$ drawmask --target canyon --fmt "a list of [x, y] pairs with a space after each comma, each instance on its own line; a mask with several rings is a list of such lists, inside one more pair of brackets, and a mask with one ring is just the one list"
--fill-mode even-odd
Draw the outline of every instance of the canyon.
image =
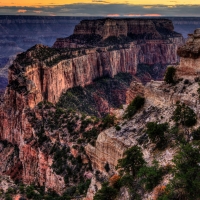
[[[95, 78], [106, 76], [114, 77], [117, 73], [122, 72], [130, 73], [136, 76], [138, 65], [150, 65], [148, 66], [159, 64], [162, 66], [166, 66], [170, 64], [176, 64], [180, 61], [176, 54], [177, 48], [184, 43], [183, 39], [181, 35], [173, 31], [173, 25], [170, 20], [163, 21], [158, 21], [158, 26], [153, 20], [149, 22], [149, 20], [139, 20], [138, 30], [144, 28], [144, 23], [148, 24], [156, 29], [160, 28], [160, 32], [156, 30], [155, 35], [152, 35], [151, 30], [145, 34], [139, 32], [137, 37], [143, 37], [142, 41], [135, 40], [132, 36], [128, 37], [124, 36], [117, 38], [110, 36], [104, 40], [100, 35], [92, 35], [95, 44], [88, 44], [86, 40], [88, 35], [82, 31], [84, 34], [77, 34], [75, 29], [75, 33], [67, 39], [58, 39], [52, 48], [41, 45], [37, 45], [33, 47], [26, 52], [18, 55], [9, 70], [9, 88], [17, 84], [24, 88], [29, 93], [27, 98], [29, 107], [32, 108], [40, 102], [45, 100], [54, 103], [56, 103], [63, 92], [72, 87], [79, 86], [84, 86], [92, 83]], [[107, 19], [109, 20], [96, 20], [95, 23], [108, 23], [108, 28], [113, 29], [117, 24], [112, 25], [113, 20]], [[81, 25], [76, 26], [80, 28], [85, 29], [85, 25]], [[24, 74], [17, 72], [20, 67]], [[71, 48], [71, 45], [76, 42], [76, 46]], [[148, 40], [144, 39], [146, 37], [152, 37]], [[106, 29], [103, 26], [98, 29]], [[129, 42], [124, 42], [125, 39]], [[163, 28], [160, 27], [162, 23]], [[28, 78], [23, 79], [24, 76]]]
[[[104, 177], [109, 177], [116, 173], [115, 167], [126, 149], [136, 144], [141, 146], [146, 161], [150, 164], [155, 157], [162, 166], [169, 164], [173, 158], [177, 148], [171, 148], [155, 154], [153, 150], [154, 146], [146, 137], [144, 130], [146, 122], [151, 121], [169, 122], [175, 106], [176, 101], [183, 101], [192, 107], [199, 117], [197, 88], [199, 84], [193, 80], [198, 77], [198, 67], [199, 53], [195, 49], [199, 44], [199, 30], [190, 36], [190, 40], [184, 46], [184, 40], [181, 34], [174, 32], [172, 21], [165, 19], [103, 19], [99, 20], [84, 20], [75, 27], [73, 35], [66, 38], [58, 38], [52, 48], [44, 45], [37, 45], [18, 55], [8, 70], [8, 75], [9, 82], [5, 92], [3, 101], [0, 107], [0, 133], [1, 147], [0, 151], [1, 163], [0, 173], [9, 176], [13, 179], [28, 185], [33, 184], [44, 187], [46, 191], [51, 190], [61, 195], [69, 188], [73, 186], [82, 179], [92, 179], [86, 199], [89, 200], [93, 199], [94, 193], [102, 186], [95, 176], [95, 172], [99, 171]], [[115, 91], [114, 98], [119, 98], [121, 104], [129, 103], [139, 94], [147, 99], [144, 108], [128, 121], [123, 121], [124, 108], [116, 109], [110, 108], [108, 99], [98, 97], [98, 91], [95, 95], [99, 105], [108, 106], [107, 113], [111, 109], [113, 113], [117, 113], [119, 124], [122, 130], [116, 131], [116, 127], [102, 128], [105, 124], [99, 127], [100, 135], [95, 132], [100, 122], [98, 118], [86, 116], [75, 110], [69, 110], [63, 105], [68, 103], [61, 101], [64, 94], [71, 97], [74, 93], [68, 89], [92, 87], [98, 79], [103, 77], [102, 82], [106, 83], [107, 77], [113, 81], [117, 79], [119, 73], [128, 73], [132, 75], [134, 81], [121, 92]], [[151, 81], [143, 86], [141, 81], [146, 82], [147, 78], [137, 77], [138, 67], [147, 66], [155, 68], [159, 71], [159, 66], [164, 66], [156, 78], [161, 79], [167, 65], [178, 65], [180, 55], [180, 64], [177, 68], [177, 79], [189, 77], [191, 84], [183, 90], [183, 80], [176, 85], [172, 86], [161, 81]], [[152, 198], [153, 193], [145, 193], [143, 199]], [[109, 174], [104, 170], [107, 162], [110, 169]], [[74, 177], [70, 173], [70, 169], [75, 173]], [[144, 144], [138, 142], [144, 139]], [[185, 62], [188, 66], [185, 71]], [[84, 94], [88, 90], [83, 90]]]
[[[97, 17], [67, 17], [33, 16], [0, 16], [0, 34], [1, 32], [0, 41], [0, 88], [2, 92], [4, 92], [8, 82], [8, 68], [13, 60], [17, 54], [25, 51], [31, 47], [37, 44], [41, 44], [49, 46], [52, 46], [57, 38], [62, 37], [70, 36], [73, 32], [74, 27], [83, 19], [97, 19]], [[197, 17], [193, 18], [189, 17], [185, 18], [177, 17], [168, 17], [173, 22], [175, 31], [182, 34], [184, 38], [187, 38], [187, 35], [200, 26], [200, 19]], [[149, 76], [147, 73], [147, 77]], [[150, 77], [155, 79], [154, 77]]]
[[81, 17], [64, 17], [32, 16], [4, 16], [0, 16], [0, 70], [1, 68], [0, 77], [0, 89], [4, 90], [7, 85], [8, 81], [8, 74], [7, 70], [9, 66], [13, 59], [18, 54], [25, 51], [30, 48], [36, 44], [42, 44], [52, 46], [55, 41], [58, 37], [70, 36], [73, 32], [74, 26], [79, 23], [80, 20], [85, 19]]

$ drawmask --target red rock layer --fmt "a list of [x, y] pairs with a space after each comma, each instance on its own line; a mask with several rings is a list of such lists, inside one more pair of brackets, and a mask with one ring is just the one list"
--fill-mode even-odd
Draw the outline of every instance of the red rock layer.
[[[167, 64], [173, 64], [179, 61], [176, 52], [178, 46], [183, 43], [183, 38], [179, 36], [175, 38], [171, 37], [165, 40], [148, 40], [138, 44], [134, 42], [129, 44], [127, 48], [121, 48], [114, 50], [109, 47], [104, 48], [100, 53], [96, 48], [86, 50], [86, 54], [67, 59], [61, 60], [50, 67], [46, 64], [44, 60], [33, 59], [31, 53], [43, 47], [39, 45], [23, 54], [24, 58], [31, 61], [22, 64], [19, 60], [20, 56], [15, 60], [12, 66], [9, 70], [9, 84], [6, 90], [3, 103], [0, 108], [0, 140], [6, 140], [13, 144], [17, 145], [19, 149], [19, 158], [23, 168], [22, 175], [23, 183], [28, 184], [35, 183], [57, 191], [58, 193], [62, 193], [64, 185], [63, 177], [56, 175], [51, 168], [52, 160], [49, 155], [42, 153], [39, 147], [34, 146], [34, 140], [30, 139], [35, 137], [35, 131], [29, 122], [27, 116], [28, 110], [33, 108], [40, 102], [44, 100], [54, 103], [56, 103], [63, 92], [68, 89], [75, 86], [84, 86], [89, 84], [96, 78], [107, 74], [113, 76], [120, 72], [128, 72], [134, 74], [137, 72], [137, 65], [140, 63], [152, 64], [156, 63]], [[144, 31], [145, 23], [140, 21], [138, 28], [141, 33]], [[128, 30], [133, 29], [137, 24], [137, 20], [127, 26]], [[172, 30], [171, 23], [167, 22], [164, 24]], [[105, 34], [110, 34], [112, 28], [108, 28]], [[153, 25], [152, 24], [151, 22], [148, 26], [150, 31]], [[49, 56], [49, 60], [54, 59]], [[121, 25], [120, 31], [123, 31]], [[153, 24], [159, 23], [155, 21]]]

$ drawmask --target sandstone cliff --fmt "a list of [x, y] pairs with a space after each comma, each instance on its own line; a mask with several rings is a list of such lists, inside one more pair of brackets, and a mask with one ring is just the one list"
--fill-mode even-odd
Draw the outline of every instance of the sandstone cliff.
[[179, 47], [177, 52], [179, 56], [181, 56], [180, 66], [177, 69], [178, 73], [177, 71], [179, 77], [191, 78], [195, 76], [199, 76], [200, 70], [200, 48], [200, 29], [196, 29], [194, 32], [194, 34], [190, 34], [186, 44], [180, 47]]
[[[173, 26], [169, 20], [147, 20], [136, 22], [127, 23], [128, 31], [133, 30], [134, 26], [138, 27], [137, 37], [131, 36], [132, 40], [121, 44], [121, 38], [117, 45], [108, 45], [102, 46], [102, 44], [88, 48], [72, 49], [66, 48], [56, 48], [60, 45], [59, 41], [51, 48], [41, 45], [37, 45], [30, 49], [26, 52], [18, 55], [9, 70], [9, 84], [6, 90], [3, 103], [0, 108], [0, 140], [4, 140], [18, 147], [19, 151], [19, 157], [11, 161], [12, 167], [3, 162], [5, 166], [0, 172], [10, 175], [14, 174], [13, 178], [21, 179], [25, 184], [29, 184], [33, 183], [55, 191], [60, 194], [69, 186], [73, 186], [73, 183], [82, 177], [85, 171], [91, 171], [87, 158], [80, 148], [78, 155], [76, 147], [78, 139], [82, 139], [86, 133], [96, 138], [97, 132], [88, 132], [85, 126], [89, 123], [91, 127], [96, 128], [98, 122], [83, 120], [81, 123], [79, 114], [72, 117], [65, 109], [62, 110], [52, 105], [57, 103], [61, 95], [68, 89], [77, 86], [85, 86], [91, 84], [95, 78], [108, 75], [112, 77], [120, 72], [127, 72], [136, 75], [138, 63], [151, 64], [160, 63], [165, 65], [178, 63], [179, 59], [176, 55], [176, 51], [179, 45], [183, 44], [183, 39], [181, 35], [173, 32]], [[114, 168], [118, 159], [122, 156], [124, 150], [135, 142], [134, 139], [129, 138], [129, 129], [123, 128], [125, 138], [121, 132], [123, 138], [121, 144], [115, 134], [114, 128], [111, 132], [106, 131], [99, 135], [97, 142], [99, 149], [89, 146], [86, 149], [93, 162], [94, 167], [103, 170], [107, 153], [115, 156], [110, 158], [109, 165]], [[61, 163], [65, 162], [64, 169], [56, 161], [55, 157], [56, 153], [50, 153], [51, 149], [55, 150], [54, 146], [56, 146], [58, 154], [64, 147], [64, 159], [61, 155]], [[102, 38], [115, 35], [117, 30], [115, 26], [119, 21], [114, 22], [114, 34], [111, 30], [109, 20], [105, 20], [108, 27], [107, 35]], [[18, 173], [13, 173], [14, 166], [20, 166], [21, 177], [18, 177]], [[145, 38], [143, 34], [146, 23], [149, 27], [147, 35], [151, 35]], [[54, 103], [41, 106], [37, 104], [41, 101]], [[70, 170], [76, 172], [75, 177], [70, 177]], [[87, 162], [80, 167], [77, 163], [82, 161]], [[130, 122], [130, 130], [133, 134], [135, 130], [131, 128], [133, 122]], [[156, 29], [155, 36], [152, 36], [152, 28]], [[74, 34], [71, 39], [76, 38], [76, 34]], [[2, 152], [7, 152], [6, 146]], [[79, 46], [80, 40], [75, 44]], [[143, 93], [143, 89], [141, 85], [141, 93]], [[134, 94], [128, 94], [128, 96], [134, 96]], [[108, 142], [103, 138], [106, 136]], [[67, 161], [66, 157], [72, 159]], [[76, 33], [79, 29], [74, 29]], [[138, 119], [142, 119], [142, 114]], [[145, 120], [149, 115], [145, 115]], [[137, 120], [133, 123], [139, 123]], [[77, 177], [80, 171], [80, 177]], [[135, 40], [138, 38], [143, 40]], [[115, 150], [119, 148], [119, 152]], [[75, 167], [72, 163], [76, 163]], [[71, 167], [69, 171], [67, 167]], [[165, 28], [158, 28], [161, 26]], [[153, 108], [148, 111], [151, 112]]]
[[[165, 66], [178, 63], [179, 59], [176, 54], [177, 48], [183, 43], [183, 39], [181, 35], [174, 32], [172, 23], [168, 20], [138, 20], [131, 21], [127, 20], [128, 23], [134, 24], [134, 28], [130, 28], [131, 31], [136, 30], [137, 37], [131, 41], [127, 41], [122, 44], [114, 42], [114, 45], [109, 43], [104, 47], [98, 45], [98, 43], [89, 48], [71, 49], [66, 49], [66, 45], [57, 41], [53, 46], [57, 48], [49, 48], [41, 45], [37, 45], [29, 50], [25, 53], [19, 55], [10, 69], [9, 76], [9, 86], [16, 85], [16, 83], [25, 89], [28, 93], [27, 97], [29, 106], [32, 108], [41, 101], [45, 100], [56, 103], [63, 92], [72, 87], [77, 86], [84, 86], [92, 83], [93, 79], [103, 76], [108, 75], [112, 77], [120, 72], [127, 72], [135, 75], [137, 72], [137, 65], [142, 64], [150, 65], [159, 64]], [[115, 29], [121, 28], [117, 26], [118, 20], [115, 21], [109, 19], [102, 21], [108, 25], [110, 22], [114, 23]], [[77, 32], [76, 29], [84, 28], [86, 23], [84, 20], [75, 30], [74, 35], [70, 36], [77, 38]], [[148, 29], [144, 36], [143, 32], [145, 24], [150, 24], [155, 27]], [[98, 21], [87, 22], [94, 29], [100, 22]], [[81, 41], [88, 47], [87, 40], [84, 40], [85, 32], [81, 37]], [[106, 27], [100, 25], [99, 29], [102, 33]], [[76, 46], [79, 46], [79, 40], [74, 38]], [[145, 36], [149, 34], [153, 36], [149, 38]], [[150, 34], [155, 29], [155, 35]], [[126, 22], [126, 20], [122, 20], [122, 24]], [[108, 31], [108, 38], [111, 36]], [[71, 40], [69, 36], [66, 40]], [[141, 40], [136, 40], [138, 36]], [[71, 42], [69, 47], [67, 48], [71, 48]]]
[[155, 39], [153, 40], [167, 39], [170, 37], [176, 37], [174, 36], [180, 37], [180, 35], [173, 31], [174, 29], [172, 21], [165, 19], [112, 19], [106, 18], [108, 19], [101, 19], [90, 21], [92, 20], [82, 20], [79, 24], [75, 26], [74, 33], [73, 35], [67, 38], [58, 39], [55, 43], [53, 47], [66, 47], [72, 45], [82, 45], [86, 46], [93, 45], [101, 45], [105, 46], [105, 44], [114, 42], [113, 40], [120, 42], [125, 41], [123, 42], [128, 42], [132, 40], [142, 39], [149, 40]]
[[[180, 101], [180, 102], [184, 103], [194, 110], [197, 116], [197, 122], [196, 127], [200, 124], [199, 117], [200, 117], [199, 96], [197, 90], [199, 86], [197, 77], [199, 77], [198, 70], [200, 65], [198, 61], [200, 57], [198, 53], [199, 37], [199, 29], [197, 29], [184, 46], [179, 48], [178, 53], [180, 56], [180, 64], [177, 68], [176, 75], [175, 75], [178, 82], [174, 85], [169, 85], [162, 81], [151, 81], [144, 87], [139, 90], [140, 95], [144, 95], [146, 100], [145, 107], [129, 121], [123, 121], [119, 124], [122, 130], [118, 131], [113, 127], [99, 134], [95, 146], [87, 145], [85, 149], [92, 162], [93, 168], [100, 171], [110, 177], [112, 173], [116, 173], [115, 165], [117, 165], [117, 161], [122, 158], [125, 150], [135, 145], [141, 146], [145, 159], [150, 165], [155, 158], [162, 166], [166, 166], [170, 164], [177, 150], [175, 146], [165, 149], [165, 150], [156, 152], [154, 144], [149, 141], [145, 130], [146, 122], [157, 121], [160, 123], [168, 122], [173, 127], [173, 123], [171, 119], [176, 106], [176, 102]], [[142, 199], [157, 199], [156, 189], [151, 193], [144, 194]], [[165, 177], [160, 186], [164, 186], [168, 183], [169, 179]], [[111, 171], [107, 174], [105, 167], [107, 163], [110, 167]], [[88, 190], [88, 199], [92, 199], [90, 190]], [[94, 187], [97, 181], [93, 181], [90, 188]], [[137, 84], [132, 84], [132, 90], [135, 91], [133, 87]]]

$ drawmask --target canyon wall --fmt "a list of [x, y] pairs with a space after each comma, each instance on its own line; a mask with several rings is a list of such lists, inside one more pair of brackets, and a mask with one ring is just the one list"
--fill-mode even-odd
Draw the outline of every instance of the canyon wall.
[[[195, 78], [199, 77], [199, 73], [197, 73], [200, 66], [199, 59], [200, 59], [199, 48], [199, 29], [197, 29], [190, 37], [186, 44], [178, 49], [178, 53], [180, 57], [180, 64], [175, 68], [177, 69], [175, 77], [179, 82], [175, 85], [166, 84], [164, 81], [152, 81], [148, 83], [142, 87], [140, 84], [132, 82], [130, 89], [127, 93], [130, 99], [132, 94], [134, 98], [135, 96], [134, 91], [138, 91], [140, 95], [145, 97], [146, 101], [144, 111], [140, 113], [135, 116], [123, 126], [125, 128], [120, 131], [116, 131], [115, 128], [111, 128], [100, 134], [97, 139], [95, 147], [89, 146], [91, 145], [86, 146], [86, 150], [93, 164], [94, 168], [105, 172], [105, 165], [107, 161], [113, 170], [117, 163], [118, 159], [122, 158], [124, 150], [131, 146], [138, 143], [138, 139], [140, 132], [142, 135], [142, 128], [144, 128], [146, 122], [151, 121], [155, 121], [155, 119], [163, 120], [159, 118], [159, 114], [165, 116], [165, 120], [167, 120], [173, 112], [172, 111], [175, 106], [177, 101], [182, 102], [189, 106], [197, 113], [198, 117], [200, 116], [199, 97], [197, 91], [198, 87], [198, 83]], [[148, 110], [152, 107], [156, 108], [154, 111], [154, 108], [150, 114]], [[189, 83], [184, 83], [184, 79], [189, 79]], [[147, 115], [147, 118], [144, 117]]]
[[[171, 147], [159, 152], [158, 154], [154, 152], [154, 144], [147, 140], [147, 135], [145, 132], [147, 122], [156, 122], [163, 123], [167, 122], [170, 126], [174, 125], [171, 119], [176, 106], [177, 101], [184, 103], [188, 106], [193, 109], [197, 116], [197, 123], [195, 127], [196, 129], [199, 125], [200, 114], [199, 97], [197, 90], [199, 86], [197, 79], [199, 76], [198, 70], [200, 66], [199, 59], [200, 59], [199, 50], [199, 40], [196, 38], [199, 38], [199, 29], [197, 29], [185, 45], [179, 48], [178, 53], [180, 57], [180, 64], [177, 68], [176, 75], [177, 84], [168, 84], [162, 81], [152, 81], [148, 83], [142, 88], [139, 90], [140, 95], [145, 96], [145, 107], [128, 121], [124, 121], [120, 124], [121, 130], [118, 131], [113, 127], [99, 134], [94, 148], [89, 143], [85, 148], [87, 153], [91, 160], [94, 169], [100, 171], [108, 176], [112, 173], [117, 173], [115, 169], [117, 164], [117, 160], [122, 158], [124, 151], [132, 146], [137, 145], [141, 147], [146, 161], [151, 165], [153, 158], [157, 160], [161, 166], [166, 166], [171, 164], [176, 151], [176, 147]], [[155, 190], [150, 194], [144, 194], [143, 199], [152, 199], [154, 195], [156, 196]], [[105, 168], [105, 165], [109, 165], [112, 172], [108, 173]], [[88, 191], [88, 196], [87, 200], [91, 200], [92, 199], [90, 191]], [[161, 186], [165, 186], [169, 180], [165, 179], [166, 183], [161, 183]], [[133, 82], [132, 89], [133, 90], [135, 84]], [[92, 184], [91, 187], [95, 185], [95, 183]]]
[[162, 37], [157, 30], [158, 28], [159, 27], [166, 30], [171, 31], [173, 31], [174, 28], [171, 20], [161, 19], [150, 20], [144, 19], [111, 19], [107, 18], [109, 19], [92, 20], [94, 21], [85, 20], [81, 21], [75, 28], [74, 33], [76, 35], [86, 34], [93, 35], [99, 35], [104, 39], [105, 39], [111, 36], [115, 36], [118, 37], [122, 35], [124, 36], [128, 36], [128, 34], [142, 35], [143, 34], [152, 34], [154, 38], [159, 39], [163, 38]]
[[194, 34], [190, 34], [188, 39], [185, 45], [179, 47], [177, 52], [180, 57], [181, 57], [180, 64], [177, 69], [177, 76], [184, 78], [194, 78], [194, 76], [198, 77], [200, 73], [200, 29], [196, 29], [194, 32]]
[[[96, 19], [93, 17], [69, 17], [37, 16], [0, 16], [0, 27], [1, 25], [0, 34], [1, 32], [0, 41], [0, 69], [2, 65], [5, 69], [5, 72], [0, 71], [0, 89], [4, 90], [7, 85], [8, 80], [7, 77], [8, 73], [7, 72], [8, 67], [5, 62], [5, 60], [8, 60], [18, 53], [25, 51], [32, 46], [36, 44], [42, 44], [50, 46], [55, 42], [56, 38], [60, 37], [64, 37], [68, 36], [73, 33], [74, 28], [81, 20], [86, 19]], [[200, 26], [200, 18], [196, 17], [175, 17], [173, 18], [167, 18], [173, 22], [174, 28], [175, 31], [182, 34], [187, 39], [187, 35]], [[147, 26], [155, 30], [155, 25], [150, 22], [151, 26]], [[139, 25], [138, 18], [134, 23]], [[71, 43], [71, 47], [76, 46], [76, 43], [72, 44]], [[145, 30], [144, 29], [141, 24], [141, 30]], [[170, 22], [166, 22], [170, 25], [171, 26]], [[163, 20], [159, 18], [160, 22]]]
[[[118, 47], [112, 45], [104, 47], [98, 45], [94, 47], [85, 49], [73, 49], [51, 48], [41, 45], [37, 45], [30, 49], [25, 53], [19, 54], [9, 69], [9, 82], [4, 97], [4, 101], [0, 108], [0, 140], [5, 140], [19, 147], [19, 157], [22, 167], [22, 179], [25, 184], [29, 184], [34, 183], [46, 187], [46, 189], [52, 189], [61, 194], [64, 190], [65, 183], [62, 176], [56, 174], [52, 169], [52, 157], [40, 150], [44, 147], [40, 146], [36, 143], [36, 131], [28, 119], [28, 114], [35, 109], [36, 105], [42, 101], [48, 101], [52, 103], [56, 103], [63, 92], [72, 87], [77, 86], [84, 86], [92, 83], [93, 79], [103, 76], [108, 75], [112, 77], [120, 72], [127, 72], [135, 75], [137, 71], [137, 65], [142, 63], [147, 64], [151, 64], [160, 63], [165, 65], [178, 63], [179, 59], [176, 55], [176, 51], [179, 45], [183, 44], [183, 39], [181, 35], [171, 32], [168, 38], [164, 33], [164, 39], [153, 39], [138, 41], [134, 41], [124, 44], [117, 44]], [[116, 148], [120, 151], [116, 154], [109, 164], [114, 167], [117, 161], [121, 156], [126, 146], [124, 142], [128, 141], [128, 145], [132, 145], [132, 141], [124, 137], [123, 142], [119, 144], [117, 137], [112, 146], [108, 143], [104, 144], [101, 142], [105, 140], [101, 133], [98, 138], [99, 143], [100, 150], [91, 150], [87, 149], [88, 155], [92, 158], [93, 153], [94, 166], [102, 170], [107, 157], [102, 154], [108, 155], [108, 153], [112, 155]], [[168, 31], [172, 31], [171, 23], [167, 20], [166, 23], [170, 25]], [[149, 20], [142, 23], [149, 23]], [[164, 23], [165, 21], [157, 23], [159, 24]], [[0, 172], [4, 174], [6, 170]], [[152, 22], [155, 26], [156, 21]], [[102, 135], [102, 141], [99, 140]], [[109, 141], [112, 143], [112, 137]], [[105, 153], [106, 149], [110, 151]], [[102, 158], [98, 157], [102, 155]]]
[[[178, 44], [174, 43], [167, 44], [160, 41], [152, 41], [141, 45], [135, 44], [130, 44], [130, 48], [126, 49], [98, 52], [94, 50], [92, 53], [91, 49], [89, 54], [66, 60], [61, 61], [55, 65], [51, 67], [46, 66], [44, 63], [37, 63], [24, 67], [24, 74], [29, 81], [26, 85], [28, 90], [34, 98], [29, 98], [29, 106], [33, 108], [36, 105], [41, 101], [46, 100], [53, 103], [56, 103], [63, 92], [72, 87], [77, 86], [84, 86], [92, 83], [94, 79], [99, 77], [109, 75], [112, 77], [118, 73], [123, 72], [130, 73], [134, 75], [137, 73], [137, 65], [140, 63], [148, 64], [152, 64], [159, 63], [165, 65], [171, 64], [175, 64], [180, 60], [176, 55]], [[10, 70], [10, 75], [9, 84], [18, 79], [15, 73], [14, 75], [11, 68]], [[14, 63], [13, 68], [17, 68], [18, 63]], [[181, 45], [181, 37], [179, 43]]]

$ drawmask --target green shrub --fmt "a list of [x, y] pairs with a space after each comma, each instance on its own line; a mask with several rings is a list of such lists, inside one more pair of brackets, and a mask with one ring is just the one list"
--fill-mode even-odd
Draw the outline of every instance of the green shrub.
[[177, 103], [176, 108], [174, 112], [173, 111], [173, 115], [172, 119], [177, 123], [179, 123], [183, 125], [184, 126], [190, 127], [195, 125], [197, 121], [197, 118], [195, 112], [189, 107], [184, 104], [184, 103], [182, 104], [178, 102]]
[[124, 174], [126, 175], [122, 176], [119, 182], [120, 187], [121, 186], [125, 186], [129, 188], [131, 188], [133, 186], [134, 178], [133, 176], [129, 174]]
[[102, 125], [103, 129], [108, 128], [114, 125], [115, 121], [115, 117], [116, 116], [112, 115], [109, 114], [105, 116], [102, 120]]
[[193, 131], [192, 134], [193, 140], [200, 140], [200, 126], [199, 128]]
[[91, 180], [86, 180], [85, 182], [81, 183], [77, 186], [78, 193], [81, 195], [84, 194], [86, 194], [88, 189], [91, 182]]
[[147, 128], [146, 133], [147, 133], [149, 137], [152, 142], [157, 143], [157, 147], [159, 147], [163, 145], [166, 140], [165, 139], [164, 133], [168, 130], [168, 125], [167, 123], [159, 124], [156, 122], [148, 122], [146, 126]]
[[21, 194], [24, 194], [25, 190], [24, 185], [20, 185], [19, 188]]
[[141, 148], [137, 146], [134, 146], [124, 152], [124, 158], [118, 160], [118, 164], [116, 168], [119, 169], [121, 169], [121, 172], [124, 173], [130, 174], [134, 177], [137, 173], [141, 167], [145, 165], [145, 160], [143, 158], [143, 153], [141, 152]]
[[121, 129], [122, 128], [118, 125], [115, 126], [115, 127], [117, 131], [120, 131]]
[[154, 187], [158, 185], [161, 180], [162, 180], [163, 172], [162, 168], [159, 167], [158, 162], [154, 161], [153, 165], [149, 167], [150, 166], [144, 166], [141, 168], [140, 169], [138, 173], [138, 177], [142, 180], [139, 181], [144, 184], [145, 184], [145, 189], [149, 191], [151, 191]]
[[168, 186], [166, 192], [158, 199], [161, 200], [175, 199], [192, 200], [197, 200], [200, 198], [200, 194], [199, 190], [200, 186], [200, 164], [199, 166], [200, 160], [200, 148], [199, 146], [195, 146], [191, 144], [187, 144], [185, 145], [181, 145], [181, 149], [180, 150], [173, 160], [175, 166], [172, 172], [173, 172], [173, 178]]
[[125, 112], [124, 118], [128, 118], [129, 119], [136, 114], [137, 111], [144, 106], [145, 100], [146, 99], [140, 96], [138, 96], [130, 103]]
[[98, 191], [94, 197], [94, 200], [113, 200], [115, 199], [117, 195], [117, 191], [116, 189], [109, 186], [108, 187], [108, 183], [105, 183], [101, 186], [103, 187]]
[[5, 200], [12, 200], [12, 198], [10, 194], [6, 194], [5, 196]]
[[173, 66], [169, 66], [166, 71], [164, 79], [165, 82], [169, 84], [175, 83], [174, 78], [174, 77], [176, 70]]

